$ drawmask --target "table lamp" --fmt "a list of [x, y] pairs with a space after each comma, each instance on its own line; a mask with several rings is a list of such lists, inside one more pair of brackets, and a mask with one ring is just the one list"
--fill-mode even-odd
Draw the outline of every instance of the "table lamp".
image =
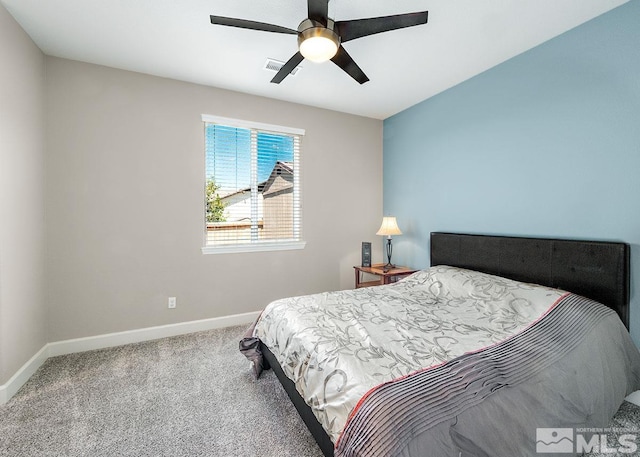
[[386, 270], [388, 270], [396, 267], [391, 263], [392, 251], [392, 235], [401, 235], [402, 233], [397, 224], [396, 217], [383, 217], [383, 220], [379, 230], [375, 233], [378, 235], [387, 236], [387, 243], [386, 247], [387, 257], [387, 264], [382, 267]]

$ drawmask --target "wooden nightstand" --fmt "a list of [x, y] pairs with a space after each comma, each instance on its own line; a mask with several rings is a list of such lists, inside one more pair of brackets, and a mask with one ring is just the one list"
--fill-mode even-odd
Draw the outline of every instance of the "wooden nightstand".
[[[403, 266], [396, 266], [395, 268], [385, 271], [383, 262], [379, 264], [375, 264], [370, 267], [354, 266], [355, 272], [355, 285], [356, 289], [359, 288], [372, 286], [389, 284], [397, 281], [398, 279], [411, 274], [417, 271]], [[380, 277], [379, 279], [371, 281], [361, 281], [362, 273], [366, 273]]]

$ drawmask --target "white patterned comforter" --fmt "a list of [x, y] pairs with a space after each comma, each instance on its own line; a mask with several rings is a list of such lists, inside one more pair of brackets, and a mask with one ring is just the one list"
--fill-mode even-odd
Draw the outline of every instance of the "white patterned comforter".
[[392, 285], [295, 297], [274, 301], [266, 308], [256, 325], [254, 335], [270, 348], [287, 376], [294, 382], [298, 391], [312, 409], [335, 444], [359, 401], [374, 387], [425, 368], [445, 363], [465, 353], [476, 351], [504, 340], [520, 332], [542, 317], [565, 293], [561, 291], [452, 267], [441, 266], [418, 272]]

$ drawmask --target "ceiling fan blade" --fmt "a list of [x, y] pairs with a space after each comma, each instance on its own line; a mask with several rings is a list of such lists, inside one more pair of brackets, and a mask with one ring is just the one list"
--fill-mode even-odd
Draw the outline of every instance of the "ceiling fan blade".
[[370, 80], [369, 79], [355, 62], [352, 58], [342, 46], [340, 46], [337, 53], [331, 60], [348, 74], [359, 83], [363, 84]]
[[300, 52], [297, 52], [284, 64], [271, 81], [271, 83], [275, 83], [278, 84], [296, 68], [304, 59], [304, 58]]
[[319, 22], [326, 26], [328, 17], [328, 4], [329, 0], [308, 0], [308, 18]]
[[336, 29], [341, 39], [341, 43], [366, 36], [407, 27], [426, 24], [428, 19], [428, 11], [419, 12], [380, 17], [335, 22]]
[[297, 31], [288, 28], [270, 24], [247, 20], [210, 15], [211, 24], [218, 25], [222, 25], [261, 31], [291, 34], [297, 34]]

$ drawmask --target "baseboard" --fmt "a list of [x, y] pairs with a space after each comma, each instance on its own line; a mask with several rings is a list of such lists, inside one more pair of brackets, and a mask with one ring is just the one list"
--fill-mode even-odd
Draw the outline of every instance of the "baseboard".
[[246, 313], [159, 326], [81, 338], [60, 341], [47, 344], [12, 376], [4, 385], [0, 385], [0, 405], [4, 404], [9, 401], [46, 360], [50, 357], [135, 343], [208, 330], [252, 323], [259, 316], [260, 311]]
[[190, 333], [251, 323], [259, 316], [260, 311], [248, 313], [165, 325], [81, 338], [49, 343], [49, 357], [106, 348], [168, 337], [181, 335]]
[[635, 391], [629, 395], [624, 399], [638, 406], [640, 406], [640, 391]]
[[48, 344], [42, 348], [27, 362], [4, 384], [0, 386], [0, 405], [4, 404], [9, 401], [28, 380], [44, 363], [48, 357]]

